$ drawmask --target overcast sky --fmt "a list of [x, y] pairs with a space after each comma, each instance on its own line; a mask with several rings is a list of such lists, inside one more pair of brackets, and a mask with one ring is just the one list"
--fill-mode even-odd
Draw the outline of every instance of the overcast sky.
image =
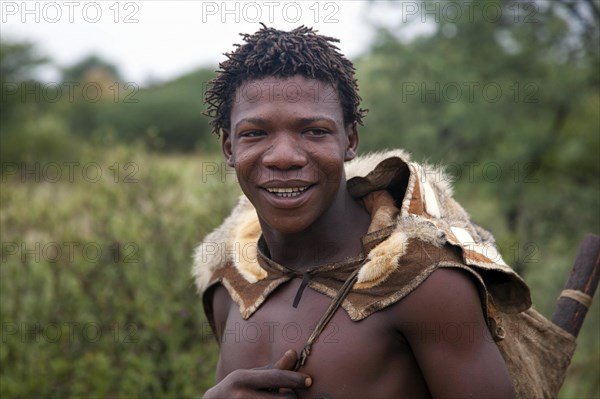
[[[173, 78], [203, 65], [216, 69], [219, 61], [223, 60], [222, 53], [233, 49], [232, 44], [241, 42], [240, 32], [250, 33], [259, 29], [259, 21], [274, 27], [287, 30], [302, 24], [314, 27], [324, 34], [339, 38], [342, 52], [352, 58], [364, 52], [374, 35], [367, 21], [390, 16], [388, 12], [374, 11], [366, 1], [182, 1], [37, 1], [2, 1], [0, 3], [1, 33], [4, 40], [30, 40], [37, 44], [41, 53], [48, 56], [59, 66], [70, 66], [90, 54], [96, 54], [117, 65], [126, 80], [143, 84], [149, 80], [161, 81]], [[42, 76], [47, 80], [58, 79], [57, 74], [45, 68]]]

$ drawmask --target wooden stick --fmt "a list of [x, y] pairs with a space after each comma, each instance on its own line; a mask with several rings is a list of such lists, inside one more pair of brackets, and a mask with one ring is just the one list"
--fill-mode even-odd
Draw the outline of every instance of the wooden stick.
[[600, 236], [588, 234], [583, 240], [580, 246], [568, 280], [562, 293], [557, 303], [556, 308], [552, 317], [552, 321], [564, 330], [577, 337], [600, 279]]

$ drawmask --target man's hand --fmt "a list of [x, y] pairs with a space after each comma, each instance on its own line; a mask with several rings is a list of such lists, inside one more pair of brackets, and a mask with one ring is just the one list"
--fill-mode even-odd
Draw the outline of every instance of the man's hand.
[[293, 350], [289, 350], [275, 363], [264, 367], [249, 369], [241, 369], [233, 371], [215, 386], [205, 393], [204, 399], [215, 399], [256, 398], [298, 398], [294, 389], [305, 389], [311, 385], [312, 381], [311, 377], [305, 374], [293, 371], [297, 360], [297, 353]]

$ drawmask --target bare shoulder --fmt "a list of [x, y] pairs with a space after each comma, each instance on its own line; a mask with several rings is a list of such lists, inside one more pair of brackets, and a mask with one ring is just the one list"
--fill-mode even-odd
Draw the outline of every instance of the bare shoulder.
[[457, 268], [440, 268], [432, 273], [425, 281], [402, 301], [404, 310], [409, 311], [408, 318], [416, 322], [429, 322], [446, 320], [465, 319], [480, 322], [484, 322], [484, 317], [476, 279], [468, 271]]
[[505, 363], [488, 329], [481, 304], [476, 279], [467, 271], [456, 268], [440, 268], [432, 273], [418, 288], [401, 301], [395, 311], [395, 315], [399, 321], [398, 328], [409, 344], [422, 371], [432, 396], [441, 397], [514, 398], [514, 389]]
[[479, 294], [476, 278], [467, 271], [457, 268], [440, 268], [435, 271], [418, 287], [399, 303], [395, 310], [396, 319], [400, 323], [396, 326], [404, 335], [416, 345], [421, 342], [433, 339], [438, 340], [453, 334], [459, 338], [467, 338], [471, 336], [477, 331], [477, 336], [487, 342], [493, 342], [487, 327]]

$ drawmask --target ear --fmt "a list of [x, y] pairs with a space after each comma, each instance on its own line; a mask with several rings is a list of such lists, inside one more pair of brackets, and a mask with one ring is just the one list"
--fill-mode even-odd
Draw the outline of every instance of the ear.
[[234, 167], [235, 162], [233, 156], [232, 149], [231, 136], [229, 130], [223, 128], [221, 140], [221, 145], [223, 154], [228, 166]]
[[357, 121], [347, 125], [346, 130], [347, 138], [348, 142], [345, 154], [345, 161], [349, 161], [355, 158], [358, 149], [359, 139], [359, 135]]

